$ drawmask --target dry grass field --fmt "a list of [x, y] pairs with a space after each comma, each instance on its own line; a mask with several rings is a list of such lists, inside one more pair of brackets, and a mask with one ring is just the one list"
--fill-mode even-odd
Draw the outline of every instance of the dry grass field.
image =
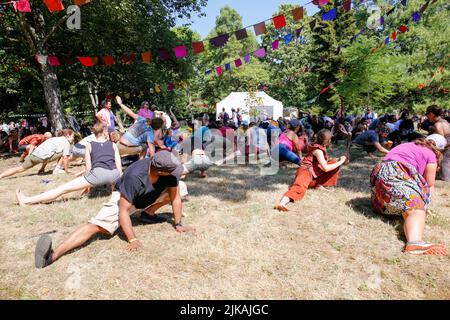
[[[34, 248], [40, 234], [49, 233], [57, 244], [77, 226], [96, 214], [107, 197], [66, 199], [52, 204], [21, 208], [15, 205], [14, 191], [19, 185], [27, 195], [42, 192], [71, 179], [67, 176], [36, 176], [37, 169], [20, 176], [0, 181], [0, 299], [450, 299], [450, 261], [448, 257], [413, 257], [401, 253], [404, 244], [401, 221], [381, 219], [370, 210], [369, 175], [375, 161], [361, 157], [342, 170], [339, 187], [331, 191], [310, 191], [303, 202], [291, 206], [292, 212], [283, 215], [271, 209], [294, 178], [295, 167], [282, 168], [277, 176], [261, 176], [258, 166], [217, 167], [210, 170], [208, 179], [203, 180], [194, 175], [186, 180], [190, 194], [189, 199], [184, 205], [185, 223], [197, 227], [196, 234], [178, 235], [169, 223], [145, 226], [135, 221], [137, 235], [144, 243], [144, 251], [137, 253], [128, 253], [120, 233], [112, 238], [98, 237], [82, 248], [73, 252], [46, 269], [38, 270], [34, 268]], [[425, 239], [450, 245], [450, 188], [440, 180], [432, 207], [434, 214], [429, 219], [425, 232]], [[18, 157], [0, 159], [0, 171], [17, 164]], [[44, 179], [54, 180], [47, 185], [40, 182]], [[171, 212], [168, 206], [163, 212]], [[72, 168], [73, 173], [80, 168]]]

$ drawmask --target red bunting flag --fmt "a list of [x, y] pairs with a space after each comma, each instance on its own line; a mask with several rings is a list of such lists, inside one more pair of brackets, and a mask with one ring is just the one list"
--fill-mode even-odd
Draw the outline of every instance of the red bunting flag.
[[204, 52], [205, 48], [204, 47], [204, 43], [202, 42], [196, 42], [192, 43], [192, 48], [195, 54], [198, 54]]
[[284, 15], [280, 15], [273, 18], [273, 22], [276, 29], [280, 29], [286, 26], [286, 20]]
[[399, 31], [403, 33], [407, 32], [409, 30], [407, 26], [403, 25], [402, 24], [399, 28]]
[[347, 12], [351, 10], [351, 0], [344, 0], [343, 7], [345, 12]]
[[216, 71], [219, 76], [222, 75], [223, 71], [222, 67], [216, 67]]
[[303, 7], [300, 7], [292, 10], [293, 19], [296, 21], [303, 19], [304, 15], [304, 11]]
[[397, 33], [394, 31], [392, 34], [392, 38], [395, 42], [397, 38]]
[[64, 8], [63, 4], [61, 0], [44, 0], [44, 1], [50, 12], [55, 12], [64, 10]]
[[122, 63], [128, 65], [132, 63], [135, 59], [136, 58], [136, 54], [132, 53], [133, 54], [126, 54], [122, 55], [121, 60], [122, 58]]
[[143, 63], [149, 64], [150, 63], [152, 59], [152, 55], [151, 52], [145, 52], [141, 54], [142, 59]]
[[115, 60], [114, 60], [113, 56], [109, 55], [108, 56], [104, 56], [103, 59], [105, 65], [110, 66], [114, 65], [115, 64]]
[[59, 60], [56, 56], [49, 56], [48, 59], [49, 65], [52, 66], [60, 66], [61, 64]]
[[91, 67], [95, 66], [98, 62], [98, 58], [96, 57], [79, 57], [79, 56], [77, 57], [81, 64], [86, 67]]

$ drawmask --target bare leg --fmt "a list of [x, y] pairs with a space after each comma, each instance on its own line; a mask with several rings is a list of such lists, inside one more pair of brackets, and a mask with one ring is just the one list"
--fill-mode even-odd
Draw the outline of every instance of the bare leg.
[[1, 174], [0, 175], [0, 179], [11, 176], [21, 173], [27, 170], [22, 167], [21, 166], [19, 167], [12, 168], [7, 170]]
[[98, 226], [93, 224], [87, 223], [89, 224], [82, 225], [66, 238], [54, 251], [52, 258], [52, 263], [68, 252], [83, 245], [85, 243], [92, 237], [99, 233], [109, 234], [105, 230]]
[[411, 210], [405, 215], [404, 224], [404, 230], [406, 238], [408, 242], [421, 242], [423, 238], [423, 233], [425, 226], [426, 216], [426, 212], [423, 210]]
[[19, 205], [23, 206], [24, 205], [28, 205], [52, 201], [56, 199], [60, 196], [64, 194], [76, 191], [85, 189], [93, 186], [89, 183], [88, 183], [84, 177], [80, 177], [54, 189], [38, 195], [30, 197], [25, 196], [19, 189], [16, 191], [16, 195]]

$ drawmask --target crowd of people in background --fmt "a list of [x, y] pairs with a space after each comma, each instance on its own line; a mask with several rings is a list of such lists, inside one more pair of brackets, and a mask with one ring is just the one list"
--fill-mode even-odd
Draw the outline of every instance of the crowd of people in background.
[[[28, 205], [51, 201], [66, 193], [93, 188], [100, 185], [111, 185], [113, 193], [111, 199], [88, 224], [81, 226], [53, 252], [50, 236], [42, 236], [36, 248], [36, 266], [42, 268], [51, 264], [68, 251], [81, 245], [97, 233], [113, 234], [121, 225], [128, 240], [130, 250], [138, 250], [143, 246], [135, 235], [128, 215], [138, 209], [143, 210], [141, 220], [148, 223], [162, 222], [155, 212], [167, 203], [172, 205], [174, 216], [174, 227], [179, 232], [190, 232], [195, 229], [181, 225], [181, 198], [188, 194], [186, 185], [181, 179], [195, 171], [199, 171], [202, 178], [207, 177], [206, 171], [212, 164], [207, 152], [217, 153], [217, 147], [223, 151], [223, 163], [238, 163], [237, 157], [244, 158], [244, 164], [250, 164], [252, 159], [266, 167], [288, 163], [295, 165], [297, 170], [293, 183], [274, 208], [283, 212], [289, 211], [289, 203], [302, 200], [308, 189], [337, 186], [341, 167], [365, 154], [374, 160], [377, 152], [385, 158], [374, 167], [371, 178], [373, 210], [382, 215], [398, 215], [403, 217], [407, 241], [405, 252], [417, 255], [426, 254], [447, 255], [447, 249], [444, 245], [427, 243], [422, 240], [425, 221], [439, 172], [445, 181], [450, 181], [450, 112], [431, 105], [423, 116], [412, 115], [407, 109], [397, 114], [385, 114], [378, 116], [370, 106], [363, 115], [347, 114], [343, 108], [333, 116], [302, 113], [297, 117], [272, 119], [266, 112], [254, 121], [244, 121], [242, 110], [233, 108], [230, 115], [224, 110], [217, 116], [207, 114], [193, 122], [179, 121], [170, 108], [170, 116], [145, 100], [136, 112], [120, 98], [116, 96], [115, 101], [105, 100], [91, 127], [82, 127], [78, 133], [68, 128], [51, 135], [47, 119], [40, 119], [39, 124], [33, 127], [25, 122], [1, 125], [0, 148], [11, 153], [23, 152], [19, 160], [21, 164], [0, 174], [0, 179], [21, 173], [37, 165], [42, 165], [38, 173], [43, 173], [49, 163], [56, 162], [53, 174], [69, 173], [70, 163], [84, 159], [86, 169], [76, 175], [76, 179], [41, 195], [28, 196], [19, 188], [16, 193], [18, 205]], [[126, 130], [112, 111], [114, 101], [132, 123]], [[339, 145], [340, 140], [344, 142], [343, 155], [338, 159], [329, 158], [328, 149]]]

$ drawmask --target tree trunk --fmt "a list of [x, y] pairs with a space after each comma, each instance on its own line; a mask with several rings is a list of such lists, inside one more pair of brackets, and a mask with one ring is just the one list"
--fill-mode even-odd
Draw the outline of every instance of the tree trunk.
[[95, 114], [98, 112], [98, 109], [97, 109], [99, 105], [97, 88], [91, 83], [88, 83], [88, 89], [89, 95]]
[[58, 80], [57, 76], [51, 66], [47, 65], [41, 65], [42, 74], [45, 100], [49, 111], [53, 131], [55, 132], [64, 128], [66, 124], [65, 117], [63, 111], [63, 106], [61, 98], [61, 94]]

